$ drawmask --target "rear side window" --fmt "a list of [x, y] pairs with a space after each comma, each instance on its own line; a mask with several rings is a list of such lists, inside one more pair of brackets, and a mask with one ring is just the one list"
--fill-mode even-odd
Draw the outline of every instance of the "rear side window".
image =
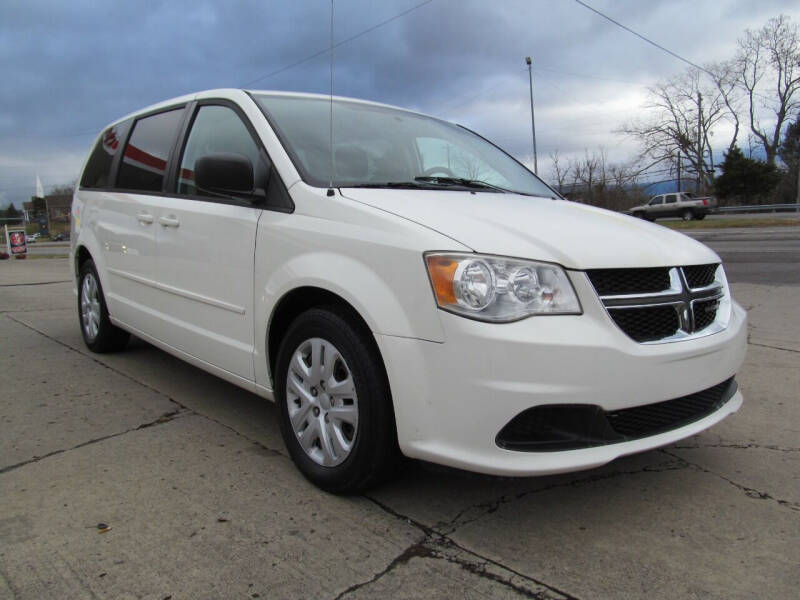
[[116, 188], [147, 191], [162, 191], [169, 155], [184, 113], [183, 108], [160, 113], [137, 120], [125, 150], [117, 179]]
[[128, 120], [110, 127], [104, 131], [96, 145], [88, 161], [81, 178], [80, 186], [86, 188], [106, 188], [112, 186], [111, 170], [114, 157], [120, 149], [121, 144], [132, 121]]
[[675, 194], [671, 194], [666, 196], [666, 203], [674, 203], [677, 201], [677, 197]]
[[221, 153], [233, 153], [247, 157], [253, 167], [257, 186], [265, 180], [266, 171], [261, 159], [259, 148], [242, 121], [232, 109], [224, 106], [210, 105], [200, 107], [187, 140], [180, 168], [178, 193], [182, 194], [215, 196], [203, 190], [196, 188], [194, 180], [194, 168], [197, 160], [207, 155]]

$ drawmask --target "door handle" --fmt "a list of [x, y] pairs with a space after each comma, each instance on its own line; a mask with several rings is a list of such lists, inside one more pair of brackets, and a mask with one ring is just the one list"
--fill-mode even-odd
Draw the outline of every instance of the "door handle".
[[136, 215], [137, 220], [141, 223], [146, 224], [152, 224], [154, 220], [153, 216], [147, 213], [140, 213]]
[[162, 226], [167, 227], [174, 227], [176, 228], [181, 224], [178, 218], [172, 215], [168, 216], [161, 217], [157, 220]]

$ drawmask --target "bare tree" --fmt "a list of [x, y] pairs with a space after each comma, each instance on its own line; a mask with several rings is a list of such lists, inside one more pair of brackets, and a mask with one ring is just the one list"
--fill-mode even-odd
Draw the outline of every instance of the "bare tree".
[[592, 151], [591, 156], [586, 148], [583, 159], [577, 159], [571, 163], [571, 168], [574, 184], [572, 193], [579, 192], [577, 195], [583, 203], [596, 204], [596, 200], [597, 196], [602, 194], [605, 176], [606, 153], [602, 148], [599, 153]]
[[561, 159], [558, 149], [549, 154], [550, 158], [552, 162], [551, 167], [551, 178], [555, 183], [559, 194], [563, 194], [564, 186], [568, 178], [570, 169], [569, 164], [565, 165], [561, 163]]
[[482, 180], [483, 171], [482, 164], [473, 156], [465, 152], [458, 151], [453, 158], [454, 169], [458, 174], [458, 176], [473, 180]]
[[[759, 31], [746, 30], [744, 37], [739, 40], [739, 47], [735, 62], [737, 83], [743, 86], [747, 97], [749, 126], [752, 133], [763, 147], [769, 164], [774, 164], [784, 125], [800, 108], [800, 40], [797, 24], [791, 24], [789, 16], [781, 15], [771, 19]], [[760, 116], [765, 111], [774, 114], [774, 126], [770, 117], [768, 124], [762, 124]]]
[[[733, 111], [733, 96], [725, 93], [728, 89], [728, 84], [719, 86], [707, 80], [699, 69], [691, 68], [681, 74], [649, 88], [649, 100], [646, 106], [651, 113], [648, 119], [629, 122], [616, 131], [637, 139], [641, 146], [641, 160], [649, 162], [642, 170], [663, 162], [672, 163], [677, 156], [686, 160], [695, 173], [700, 189], [707, 189], [713, 183], [713, 152], [711, 148], [710, 139], [718, 125], [730, 118]], [[735, 144], [736, 129], [730, 147]]]
[[726, 154], [731, 152], [736, 145], [741, 127], [740, 116], [743, 109], [744, 94], [738, 80], [737, 60], [730, 60], [707, 65], [707, 73], [716, 87], [727, 109], [725, 116], [733, 127], [733, 133], [729, 141]]
[[71, 183], [65, 184], [59, 184], [52, 187], [49, 195], [52, 196], [64, 195], [73, 196], [76, 184], [76, 181], [72, 181]]

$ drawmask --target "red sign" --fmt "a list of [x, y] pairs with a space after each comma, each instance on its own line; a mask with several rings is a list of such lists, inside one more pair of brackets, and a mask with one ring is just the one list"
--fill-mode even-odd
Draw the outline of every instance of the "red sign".
[[26, 254], [27, 252], [25, 231], [8, 231], [10, 249], [12, 255]]

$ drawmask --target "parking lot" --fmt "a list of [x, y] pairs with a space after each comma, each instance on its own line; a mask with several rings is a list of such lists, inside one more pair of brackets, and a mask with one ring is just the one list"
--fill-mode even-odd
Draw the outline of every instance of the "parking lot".
[[722, 254], [735, 298], [749, 310], [749, 351], [738, 380], [746, 399], [741, 411], [703, 434], [662, 449], [618, 460], [596, 470], [550, 477], [515, 479], [480, 476], [410, 461], [403, 465], [394, 481], [359, 497], [332, 497], [307, 483], [287, 458], [272, 405], [137, 340], [119, 355], [91, 355], [82, 343], [66, 258], [0, 262], [0, 598], [543, 598], [597, 599], [604, 598], [797, 598], [800, 577], [800, 227], [693, 233]]

